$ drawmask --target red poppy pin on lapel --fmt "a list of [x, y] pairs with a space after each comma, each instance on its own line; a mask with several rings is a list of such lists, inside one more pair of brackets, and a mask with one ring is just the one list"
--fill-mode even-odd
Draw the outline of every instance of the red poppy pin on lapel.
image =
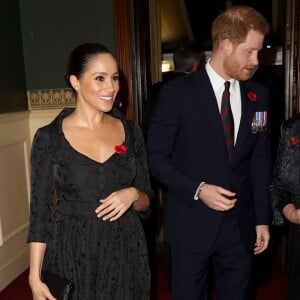
[[257, 97], [256, 93], [249, 91], [247, 94], [248, 97], [250, 101], [255, 102], [257, 101]]

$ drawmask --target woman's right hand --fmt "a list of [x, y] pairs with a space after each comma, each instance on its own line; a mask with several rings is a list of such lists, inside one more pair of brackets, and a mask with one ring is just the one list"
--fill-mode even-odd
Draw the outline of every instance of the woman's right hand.
[[300, 209], [297, 209], [294, 204], [290, 204], [292, 203], [285, 205], [282, 212], [285, 217], [289, 222], [300, 225]]
[[46, 284], [44, 283], [39, 279], [33, 279], [35, 280], [29, 279], [29, 284], [31, 288], [33, 297], [33, 300], [56, 300], [56, 299], [50, 292]]

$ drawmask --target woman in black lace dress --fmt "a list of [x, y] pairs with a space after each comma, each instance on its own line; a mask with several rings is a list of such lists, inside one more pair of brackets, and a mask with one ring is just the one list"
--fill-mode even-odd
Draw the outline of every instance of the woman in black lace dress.
[[[30, 269], [29, 280], [34, 300], [47, 299], [54, 300], [48, 288], [41, 280], [41, 270], [72, 280], [74, 285], [71, 300], [121, 300], [148, 299], [150, 278], [145, 238], [140, 219], [148, 216], [151, 191], [145, 149], [141, 130], [134, 122], [127, 120], [112, 106], [119, 89], [119, 76], [116, 61], [108, 50], [100, 44], [88, 43], [79, 46], [71, 53], [66, 74], [66, 79], [77, 95], [76, 109], [65, 109], [48, 125], [37, 130], [34, 138], [31, 155], [31, 209], [28, 239], [30, 246]], [[57, 199], [53, 201], [55, 194]]]
[[277, 156], [277, 160], [275, 164], [274, 171], [273, 182], [271, 186], [271, 196], [273, 208], [273, 225], [281, 225], [286, 221], [288, 221], [288, 279], [288, 300], [300, 300], [300, 211], [300, 115], [298, 115], [282, 123], [281, 132]]

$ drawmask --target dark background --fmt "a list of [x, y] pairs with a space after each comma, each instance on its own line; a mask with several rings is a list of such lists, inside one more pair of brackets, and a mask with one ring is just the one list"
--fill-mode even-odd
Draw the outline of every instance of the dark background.
[[[269, 22], [272, 28], [269, 36], [266, 38], [265, 43], [275, 46], [282, 44], [283, 40], [282, 28], [284, 28], [283, 20], [284, 18], [284, 12], [280, 6], [283, 1], [261, 0], [234, 0], [230, 1], [222, 0], [211, 0], [207, 1], [191, 0], [185, 0], [185, 3], [195, 40], [203, 50], [211, 50], [211, 34], [210, 36], [212, 20], [222, 11], [226, 9], [226, 5], [246, 5], [251, 6], [261, 12]], [[274, 12], [279, 11], [280, 16], [276, 15], [274, 17]], [[278, 7], [274, 8], [275, 2]]]

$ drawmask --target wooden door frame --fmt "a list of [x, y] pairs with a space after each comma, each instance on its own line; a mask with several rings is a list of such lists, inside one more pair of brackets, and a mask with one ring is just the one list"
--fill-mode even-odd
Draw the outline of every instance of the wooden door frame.
[[152, 83], [159, 81], [161, 77], [160, 65], [161, 61], [160, 22], [159, 0], [114, 0], [114, 16], [116, 56], [120, 69], [123, 80], [119, 100], [122, 104], [122, 109], [128, 118], [135, 120], [141, 124], [142, 122], [142, 110], [144, 101], [147, 99], [148, 89]]
[[131, 23], [130, 0], [114, 0], [114, 17], [115, 37], [116, 59], [117, 59], [121, 74], [121, 89], [119, 93], [119, 101], [122, 109], [126, 114], [129, 119], [134, 119], [133, 100], [133, 87], [131, 79], [132, 79], [132, 66], [131, 43]]
[[286, 15], [286, 39], [284, 47], [284, 56], [285, 78], [285, 103], [286, 119], [300, 113], [300, 61], [299, 57], [300, 49], [300, 7], [299, 0], [287, 0]]

